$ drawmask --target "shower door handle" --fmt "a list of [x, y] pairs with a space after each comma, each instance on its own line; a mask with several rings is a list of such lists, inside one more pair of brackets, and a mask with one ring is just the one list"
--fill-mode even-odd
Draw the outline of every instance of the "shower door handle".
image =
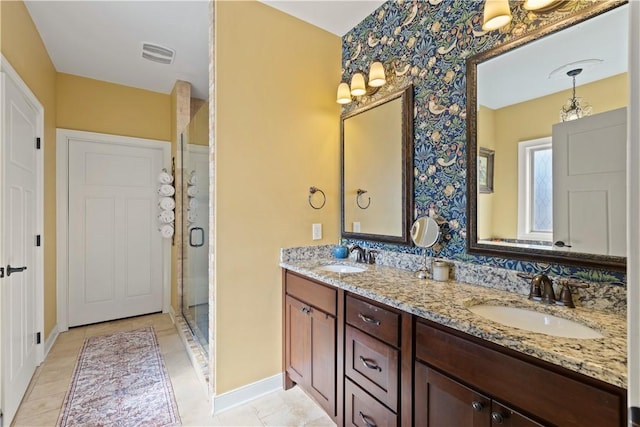
[[[190, 229], [189, 236], [189, 242], [190, 246], [195, 247], [200, 247], [204, 246], [205, 236], [204, 229], [200, 227], [194, 227]], [[197, 239], [195, 238], [199, 233], [199, 240], [195, 240]]]

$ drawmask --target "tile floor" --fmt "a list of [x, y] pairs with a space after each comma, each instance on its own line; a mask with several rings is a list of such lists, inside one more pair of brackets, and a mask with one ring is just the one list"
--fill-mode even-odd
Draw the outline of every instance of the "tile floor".
[[150, 315], [76, 328], [59, 335], [56, 342], [43, 363], [37, 370], [12, 425], [17, 426], [55, 426], [73, 371], [78, 354], [86, 337], [111, 333], [151, 325], [155, 328], [161, 351], [173, 386], [183, 426], [336, 426], [329, 417], [308, 397], [295, 386], [292, 390], [275, 392], [236, 408], [227, 411], [213, 417], [209, 413], [210, 405], [204, 386], [198, 379], [189, 359], [182, 341], [168, 315], [162, 314]]

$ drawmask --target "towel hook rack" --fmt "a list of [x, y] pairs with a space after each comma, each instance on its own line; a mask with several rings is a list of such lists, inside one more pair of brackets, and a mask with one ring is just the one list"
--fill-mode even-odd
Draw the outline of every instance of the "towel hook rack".
[[[314, 209], [318, 210], [325, 206], [326, 200], [326, 196], [324, 192], [320, 189], [314, 186], [313, 186], [309, 188], [309, 197], [308, 199], [310, 206]], [[322, 202], [320, 206], [315, 206], [312, 201], [312, 196], [317, 192], [321, 193], [321, 194], [323, 198]]]
[[366, 206], [361, 205], [360, 198], [362, 196], [366, 193], [367, 193], [367, 190], [359, 189], [357, 191], [356, 202], [359, 208], [363, 209], [363, 210], [368, 208], [369, 207], [371, 202], [371, 198], [369, 197], [368, 196], [368, 201]]

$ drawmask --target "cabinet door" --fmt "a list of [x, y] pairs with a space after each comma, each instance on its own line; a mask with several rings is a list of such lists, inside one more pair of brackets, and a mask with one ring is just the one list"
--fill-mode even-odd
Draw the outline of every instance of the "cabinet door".
[[491, 416], [492, 422], [492, 427], [542, 427], [543, 425], [511, 409], [506, 406], [494, 401], [492, 404]]
[[291, 379], [298, 384], [302, 384], [305, 378], [309, 377], [311, 359], [309, 355], [310, 341], [310, 317], [307, 313], [309, 306], [287, 295], [285, 310], [285, 368]]
[[415, 406], [415, 425], [427, 427], [491, 427], [491, 399], [472, 390], [420, 363], [416, 363]]
[[336, 416], [336, 321], [335, 317], [316, 309], [311, 308], [308, 314], [310, 323], [308, 336], [309, 338], [310, 352], [309, 356], [310, 364], [310, 374], [308, 380], [311, 394], [325, 410], [330, 416]]

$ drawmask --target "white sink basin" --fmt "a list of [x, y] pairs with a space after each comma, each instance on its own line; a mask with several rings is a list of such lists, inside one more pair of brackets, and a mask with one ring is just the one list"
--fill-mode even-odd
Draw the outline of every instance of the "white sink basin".
[[325, 265], [321, 267], [323, 269], [327, 271], [341, 273], [357, 273], [365, 271], [367, 267], [362, 267], [358, 266], [343, 264], [328, 264], [330, 265]]
[[561, 318], [548, 314], [521, 308], [480, 304], [467, 308], [472, 312], [495, 322], [520, 329], [559, 337], [583, 339], [591, 339], [604, 338], [601, 333], [585, 325], [569, 320]]

